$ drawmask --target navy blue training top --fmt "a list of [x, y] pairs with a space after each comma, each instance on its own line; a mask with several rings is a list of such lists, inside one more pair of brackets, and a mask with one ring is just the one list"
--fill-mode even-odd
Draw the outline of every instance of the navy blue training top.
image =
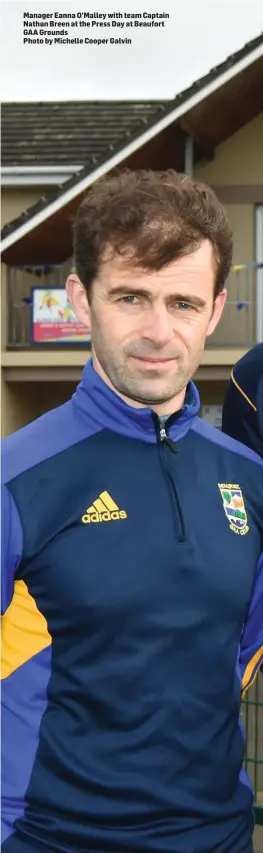
[[129, 406], [101, 380], [89, 360], [81, 382], [71, 400], [3, 441], [3, 451], [2, 666], [2, 785], [3, 851], [12, 850], [18, 838], [29, 853], [51, 849], [60, 853], [212, 853], [242, 853], [253, 833], [253, 792], [242, 765], [245, 747], [239, 703], [256, 676], [263, 660], [263, 461], [254, 453], [198, 418], [199, 397], [191, 381], [182, 410], [162, 423], [150, 409]]
[[256, 452], [263, 458], [263, 342], [250, 349], [236, 364], [232, 371], [223, 406], [222, 421], [222, 427], [223, 431], [237, 440], [245, 444]]

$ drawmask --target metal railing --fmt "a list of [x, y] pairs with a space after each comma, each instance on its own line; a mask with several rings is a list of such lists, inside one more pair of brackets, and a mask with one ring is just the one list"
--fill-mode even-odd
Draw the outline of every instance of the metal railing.
[[[228, 291], [228, 297], [223, 316], [214, 334], [207, 339], [207, 348], [241, 347], [248, 348], [256, 342], [256, 275], [263, 264], [251, 263], [233, 266], [227, 283]], [[72, 266], [71, 259], [64, 265], [49, 265], [37, 267], [28, 266], [20, 267], [8, 267], [7, 274], [8, 323], [7, 336], [7, 349], [24, 349], [32, 347], [31, 332], [31, 287], [53, 288], [64, 286], [68, 274]]]
[[257, 314], [258, 310], [257, 299], [257, 278], [260, 274], [260, 282], [263, 288], [263, 263], [252, 262], [233, 265], [227, 283], [228, 296], [225, 308], [220, 323], [212, 336], [207, 341], [207, 347], [212, 348], [219, 347], [246, 347], [248, 348], [257, 342]]
[[49, 265], [34, 267], [30, 265], [21, 267], [7, 267], [7, 349], [27, 349], [33, 347], [32, 340], [32, 288], [38, 287], [46, 290], [58, 287], [64, 287], [67, 277], [72, 267], [72, 262], [70, 258], [67, 263], [62, 265]]

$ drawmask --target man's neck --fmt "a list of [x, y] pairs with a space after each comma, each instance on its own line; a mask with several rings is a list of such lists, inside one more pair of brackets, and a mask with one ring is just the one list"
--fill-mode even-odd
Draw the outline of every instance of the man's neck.
[[135, 408], [150, 408], [160, 417], [168, 417], [181, 409], [184, 405], [186, 393], [186, 387], [177, 395], [168, 401], [157, 403], [153, 401], [145, 403], [135, 400], [121, 393], [112, 383], [95, 356], [93, 354], [93, 368], [100, 376], [108, 387], [115, 393], [128, 405]]

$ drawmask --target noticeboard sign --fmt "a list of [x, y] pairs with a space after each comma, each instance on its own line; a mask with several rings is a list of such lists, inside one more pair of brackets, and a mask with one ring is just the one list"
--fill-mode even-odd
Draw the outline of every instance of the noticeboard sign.
[[76, 346], [80, 344], [85, 345], [89, 344], [91, 339], [84, 324], [80, 323], [75, 315], [68, 298], [66, 291], [64, 287], [57, 287], [46, 289], [38, 287], [32, 287], [32, 309], [31, 340], [33, 344], [56, 347], [63, 345]]

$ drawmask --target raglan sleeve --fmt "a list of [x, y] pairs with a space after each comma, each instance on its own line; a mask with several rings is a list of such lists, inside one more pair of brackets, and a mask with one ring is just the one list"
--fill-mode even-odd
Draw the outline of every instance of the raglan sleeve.
[[1, 614], [3, 615], [9, 607], [13, 597], [15, 574], [21, 560], [23, 540], [21, 523], [17, 508], [13, 498], [6, 485], [2, 485], [1, 492]]
[[242, 682], [242, 697], [243, 699], [249, 687], [253, 684], [260, 669], [263, 671], [263, 551], [258, 562], [256, 574], [248, 616], [243, 631], [240, 648], [240, 667]]

